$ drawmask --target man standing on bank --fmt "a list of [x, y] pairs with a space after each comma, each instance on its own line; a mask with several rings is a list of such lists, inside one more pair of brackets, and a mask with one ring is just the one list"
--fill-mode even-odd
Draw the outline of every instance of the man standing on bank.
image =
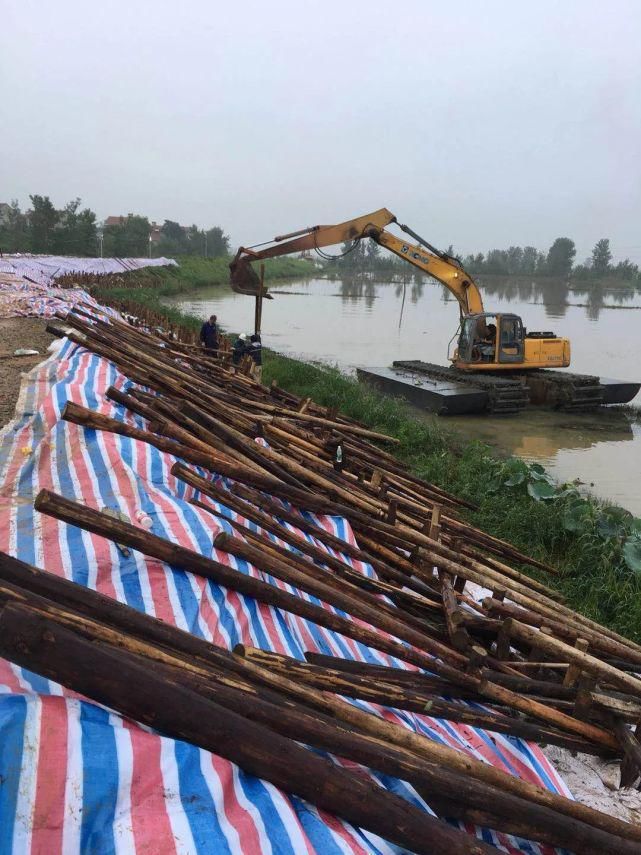
[[253, 361], [251, 377], [259, 383], [262, 381], [262, 349], [261, 336], [257, 333], [250, 336], [250, 343], [248, 351]]
[[218, 339], [217, 316], [211, 315], [208, 321], [204, 322], [201, 328], [200, 335], [201, 346], [214, 351], [218, 351]]

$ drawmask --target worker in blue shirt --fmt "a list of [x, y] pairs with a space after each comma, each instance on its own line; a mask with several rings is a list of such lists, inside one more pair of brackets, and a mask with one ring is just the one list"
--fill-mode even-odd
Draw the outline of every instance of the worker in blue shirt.
[[203, 323], [200, 332], [200, 336], [201, 346], [216, 351], [218, 350], [218, 339], [217, 316], [212, 314], [207, 322]]

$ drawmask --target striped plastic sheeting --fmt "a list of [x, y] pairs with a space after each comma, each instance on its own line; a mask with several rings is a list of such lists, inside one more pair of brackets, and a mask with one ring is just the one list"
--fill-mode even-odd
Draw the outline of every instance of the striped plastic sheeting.
[[[0, 318], [21, 316], [51, 318], [59, 311], [78, 301], [97, 305], [96, 301], [81, 289], [64, 289], [55, 287], [56, 278], [69, 273], [88, 273], [97, 274], [120, 273], [148, 267], [176, 265], [175, 260], [162, 257], [153, 259], [117, 258], [79, 258], [60, 256], [26, 255], [11, 255], [0, 258]], [[109, 313], [113, 310], [105, 309]]]
[[[84, 700], [58, 685], [0, 659], [0, 853], [227, 853], [394, 853], [399, 849], [247, 774], [231, 763], [183, 742], [165, 738]], [[125, 558], [111, 542], [33, 512], [33, 497], [43, 486], [96, 507], [114, 507], [131, 516], [141, 507], [153, 518], [153, 532], [209, 556], [215, 533], [230, 526], [186, 502], [194, 492], [169, 474], [175, 459], [141, 442], [59, 421], [67, 399], [139, 426], [145, 422], [103, 398], [108, 385], [128, 385], [113, 364], [65, 340], [59, 354], [34, 369], [22, 389], [18, 419], [0, 434], [0, 549], [228, 648], [240, 642], [302, 658], [305, 649], [369, 662], [411, 667], [335, 633], [137, 553]], [[571, 797], [566, 785], [538, 748], [523, 741], [432, 718], [360, 703], [361, 707], [539, 785]], [[552, 849], [482, 829], [467, 829], [506, 852], [549, 853]], [[216, 559], [288, 590], [294, 589], [226, 553], [215, 553]], [[313, 517], [318, 523], [352, 543], [355, 537], [345, 519], [333, 517]], [[429, 809], [408, 784], [377, 774], [380, 784]], [[358, 569], [371, 574], [371, 568], [352, 562]]]
[[176, 265], [176, 261], [165, 257], [151, 258], [96, 258], [65, 256], [16, 254], [0, 257], [0, 273], [15, 273], [45, 285], [51, 284], [56, 277], [72, 273], [82, 274], [87, 273], [98, 274], [119, 273], [149, 267]]
[[[0, 318], [23, 317], [51, 318], [61, 311], [68, 311], [70, 306], [79, 303], [84, 303], [98, 308], [98, 302], [85, 291], [79, 288], [73, 289], [55, 287], [51, 285], [32, 282], [13, 274], [4, 274], [0, 271]], [[116, 314], [113, 309], [106, 307], [101, 307], [102, 311], [111, 315]]]

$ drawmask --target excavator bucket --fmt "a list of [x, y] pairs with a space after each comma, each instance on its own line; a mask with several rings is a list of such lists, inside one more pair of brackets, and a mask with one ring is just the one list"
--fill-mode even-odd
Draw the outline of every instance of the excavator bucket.
[[266, 288], [262, 287], [260, 279], [247, 257], [237, 257], [230, 265], [230, 284], [233, 291], [237, 293], [253, 296], [257, 296], [261, 295], [268, 299], [272, 299]]

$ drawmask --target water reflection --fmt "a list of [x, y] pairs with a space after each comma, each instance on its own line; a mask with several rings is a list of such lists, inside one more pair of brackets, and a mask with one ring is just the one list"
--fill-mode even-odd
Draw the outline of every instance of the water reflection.
[[[543, 305], [546, 317], [552, 319], [562, 319], [566, 316], [568, 308], [583, 308], [588, 320], [597, 322], [603, 309], [630, 308], [641, 309], [641, 283], [636, 285], [593, 280], [585, 282], [548, 278], [485, 276], [477, 276], [486, 307], [490, 308], [497, 301], [508, 304], [518, 303], [522, 305]], [[380, 289], [393, 286], [395, 296], [399, 298], [405, 297], [412, 304], [418, 303], [423, 296], [426, 286], [437, 289], [440, 293], [442, 302], [457, 302], [448, 289], [421, 273], [417, 271], [404, 276], [396, 275], [382, 279], [375, 275], [366, 274], [338, 280], [339, 294], [345, 303], [363, 300], [369, 308], [380, 294]]]
[[584, 308], [587, 318], [592, 321], [597, 321], [603, 308], [628, 308], [637, 307], [641, 301], [641, 285], [630, 284], [626, 286], [619, 283], [594, 280], [588, 282], [572, 281], [548, 278], [540, 279], [482, 276], [478, 280], [487, 303], [491, 303], [491, 298], [495, 298], [507, 303], [517, 302], [531, 304], [543, 304], [547, 318], [558, 319], [565, 317], [568, 307]]

